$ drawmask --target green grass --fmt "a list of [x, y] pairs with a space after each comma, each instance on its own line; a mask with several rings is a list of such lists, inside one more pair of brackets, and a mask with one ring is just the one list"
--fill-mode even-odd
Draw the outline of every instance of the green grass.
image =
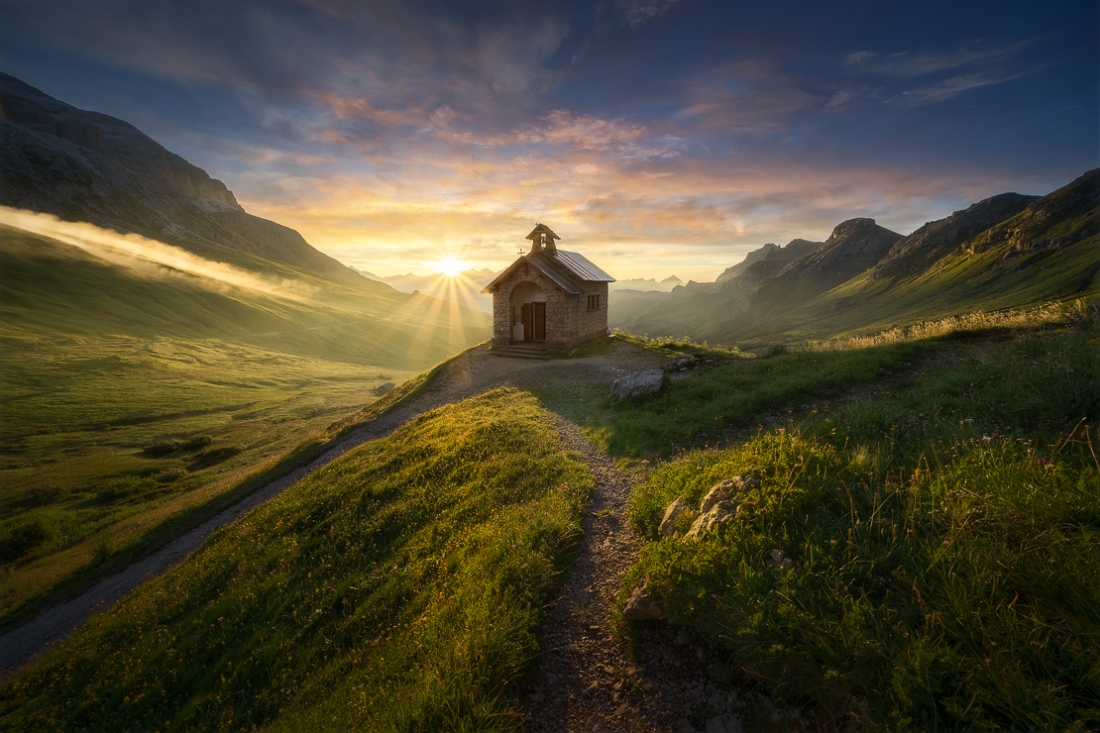
[[[722, 650], [711, 672], [727, 683], [753, 684], [802, 709], [823, 728], [913, 730], [1069, 729], [1100, 726], [1100, 466], [1095, 455], [1100, 446], [1100, 353], [1095, 332], [1058, 332], [946, 352], [911, 384], [884, 388], [827, 416], [805, 416], [800, 425], [761, 432], [736, 449], [693, 451], [658, 468], [631, 497], [630, 520], [651, 540], [624, 582], [624, 596], [643, 578], [675, 624], [685, 624], [703, 641]], [[678, 497], [694, 504], [721, 479], [748, 473], [761, 479], [732, 520], [702, 541], [655, 535], [665, 506]], [[793, 572], [771, 568], [765, 559], [777, 548], [797, 563]]]
[[[0, 500], [0, 627], [13, 625], [42, 606], [86, 587], [114, 554], [130, 560], [162, 543], [169, 527], [183, 527], [223, 506], [227, 497], [243, 498], [240, 487], [257, 487], [250, 479], [283, 464], [309, 446], [331, 438], [331, 426], [376, 401], [369, 389], [381, 382], [406, 379], [410, 373], [353, 364], [315, 360], [211, 340], [104, 338], [85, 337], [60, 344], [23, 339], [0, 356], [0, 381], [5, 399], [0, 431], [0, 480], [6, 488]], [[8, 344], [17, 343], [12, 328], [7, 328]]]
[[[379, 413], [392, 397], [371, 413], [372, 387], [387, 381], [401, 382], [447, 355], [485, 338], [485, 319], [428, 299], [404, 295], [370, 282], [338, 281], [241, 254], [250, 268], [284, 289], [286, 297], [189, 278], [117, 267], [48, 238], [0, 226], [0, 482], [6, 488], [0, 497], [0, 629], [12, 627], [46, 606], [71, 597], [102, 577], [161, 545], [258, 487], [258, 480], [294, 467], [351, 421]], [[178, 451], [157, 451], [156, 445], [180, 442]]]
[[788, 415], [812, 411], [808, 403], [839, 398], [846, 391], [911, 369], [922, 359], [934, 352], [935, 346], [928, 343], [901, 343], [882, 348], [830, 353], [805, 352], [785, 353], [769, 358], [749, 359], [728, 351], [674, 341], [638, 342], [661, 353], [692, 353], [705, 362], [685, 379], [672, 379], [657, 396], [618, 403], [607, 398], [607, 387], [549, 386], [533, 390], [544, 402], [579, 423], [590, 438], [620, 458], [667, 457], [686, 449], [724, 442], [771, 419], [786, 421]]
[[528, 394], [506, 388], [425, 414], [389, 437], [363, 445], [218, 533], [180, 567], [156, 579], [101, 616], [0, 691], [0, 727], [24, 730], [88, 729], [157, 730], [264, 728], [274, 730], [511, 730], [517, 726], [518, 685], [538, 651], [537, 632], [543, 609], [581, 532], [580, 523], [593, 480], [580, 457], [564, 450], [546, 411]]

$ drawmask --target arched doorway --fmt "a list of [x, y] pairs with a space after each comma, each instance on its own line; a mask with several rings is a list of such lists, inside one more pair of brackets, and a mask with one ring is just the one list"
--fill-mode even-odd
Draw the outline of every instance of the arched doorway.
[[540, 288], [533, 282], [522, 282], [514, 287], [511, 294], [512, 328], [512, 341], [545, 341], [546, 299]]

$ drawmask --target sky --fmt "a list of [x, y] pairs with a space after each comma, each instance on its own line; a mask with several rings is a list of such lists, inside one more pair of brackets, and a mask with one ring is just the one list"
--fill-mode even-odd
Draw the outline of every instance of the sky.
[[322, 0], [32, 0], [0, 0], [0, 69], [65, 102], [122, 118], [227, 184], [247, 211], [298, 229], [311, 244], [346, 263], [379, 275], [429, 271], [443, 258], [498, 270], [513, 260], [537, 221], [561, 235], [560, 248], [581, 252], [617, 278], [678, 276], [707, 282], [765, 242], [824, 239], [843, 220], [862, 215], [903, 234], [997, 192], [1048, 193], [1100, 164], [1100, 2], [702, 2], [698, 0], [590, 0], [586, 2], [449, 2]]

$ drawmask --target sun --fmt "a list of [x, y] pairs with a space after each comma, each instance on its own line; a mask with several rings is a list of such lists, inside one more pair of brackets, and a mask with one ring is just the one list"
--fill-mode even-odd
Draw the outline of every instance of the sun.
[[441, 260], [430, 263], [435, 271], [448, 277], [455, 277], [470, 266], [466, 262], [451, 258]]

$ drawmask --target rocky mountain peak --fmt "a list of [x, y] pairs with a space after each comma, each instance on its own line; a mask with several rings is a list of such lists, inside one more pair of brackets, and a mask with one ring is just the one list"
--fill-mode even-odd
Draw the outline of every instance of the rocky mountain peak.
[[865, 232], [869, 232], [878, 227], [874, 218], [853, 218], [840, 223], [834, 229], [829, 239], [829, 241]]

